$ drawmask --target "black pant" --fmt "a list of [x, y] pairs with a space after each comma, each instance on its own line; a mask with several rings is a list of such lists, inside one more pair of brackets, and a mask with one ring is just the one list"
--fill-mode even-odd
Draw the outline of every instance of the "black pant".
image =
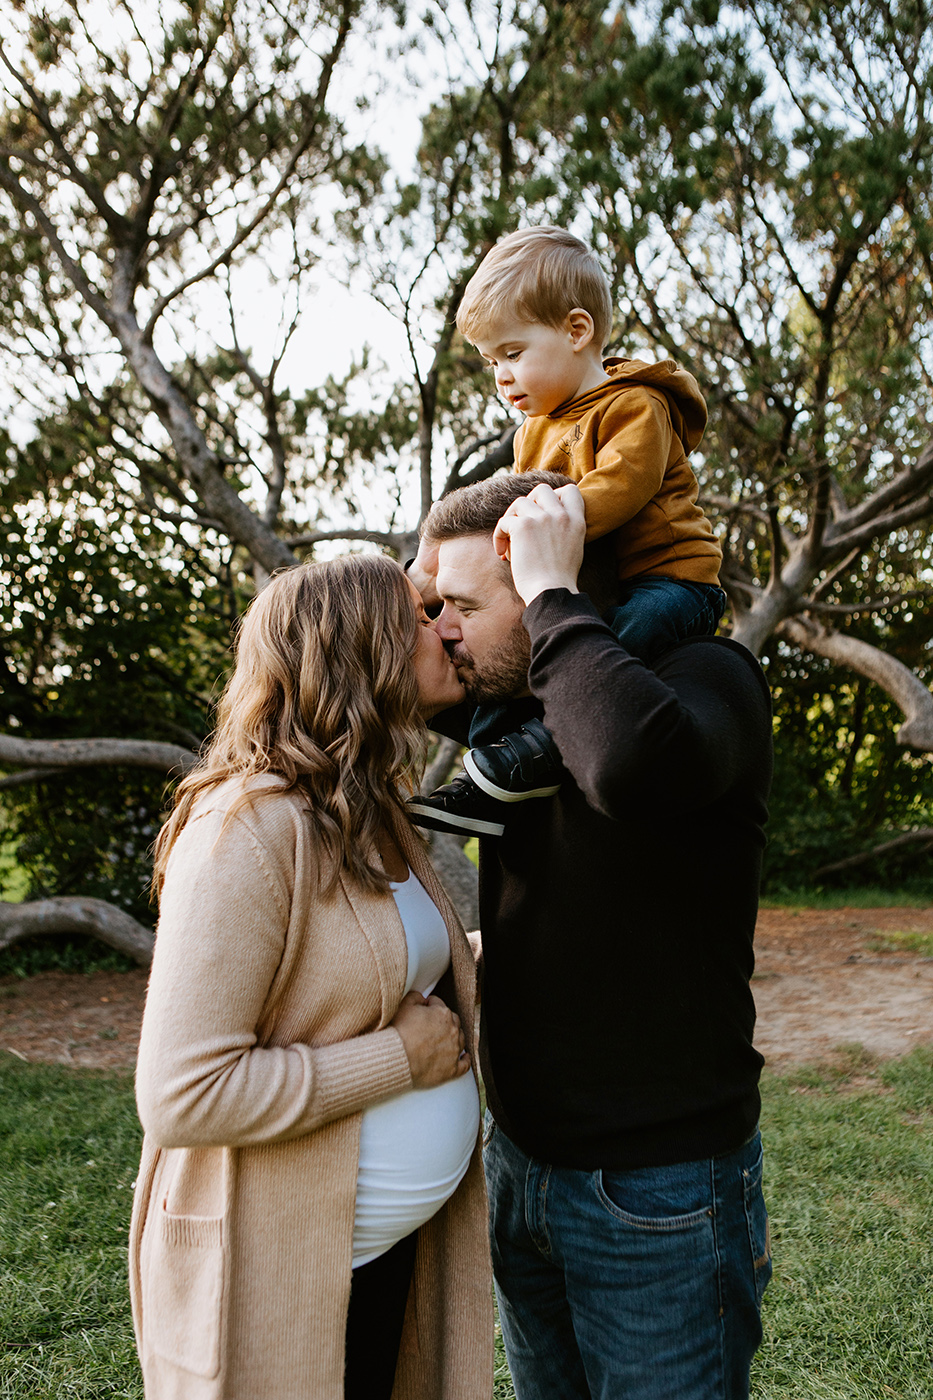
[[399, 1242], [384, 1254], [353, 1271], [346, 1332], [345, 1400], [391, 1400], [406, 1305], [413, 1269], [417, 1236], [417, 1230]]

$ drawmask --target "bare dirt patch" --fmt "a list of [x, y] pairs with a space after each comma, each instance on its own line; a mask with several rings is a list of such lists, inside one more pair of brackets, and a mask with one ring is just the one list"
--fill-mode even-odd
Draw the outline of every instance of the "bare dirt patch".
[[839, 1057], [840, 1047], [860, 1045], [874, 1058], [902, 1056], [918, 1045], [933, 1043], [933, 959], [902, 948], [886, 951], [882, 945], [897, 933], [933, 934], [933, 909], [897, 909], [761, 910], [756, 935], [756, 970], [753, 986], [758, 1013], [756, 1044], [772, 1067], [782, 1069], [794, 1064], [831, 1061]]
[[[878, 1059], [898, 1056], [921, 1044], [933, 1044], [933, 959], [902, 949], [886, 951], [879, 947], [891, 933], [933, 933], [933, 909], [762, 910], [756, 936], [757, 961], [753, 987], [758, 1008], [757, 1045], [777, 1070], [801, 1063], [833, 1061], [843, 1047], [858, 1044]], [[68, 974], [50, 971], [25, 980], [0, 979], [0, 1048], [29, 1061], [130, 1069], [135, 1061], [147, 976], [140, 970], [127, 973]]]
[[77, 974], [49, 971], [26, 979], [0, 978], [0, 1047], [29, 1062], [61, 1063], [100, 1068], [132, 1068], [135, 1064], [148, 973], [141, 969], [124, 973], [104, 972]]

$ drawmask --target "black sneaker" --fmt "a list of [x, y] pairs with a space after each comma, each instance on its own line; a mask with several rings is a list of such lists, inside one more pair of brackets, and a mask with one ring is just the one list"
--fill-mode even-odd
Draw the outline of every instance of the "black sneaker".
[[485, 794], [499, 802], [512, 803], [555, 795], [560, 789], [562, 760], [553, 738], [540, 719], [531, 718], [516, 732], [508, 735], [499, 742], [471, 749], [465, 754], [464, 765], [468, 775]]
[[426, 829], [472, 835], [501, 836], [504, 830], [504, 822], [501, 812], [501, 804], [495, 799], [488, 796], [464, 774], [460, 774], [448, 784], [425, 796], [418, 794], [407, 800], [406, 808], [414, 824]]

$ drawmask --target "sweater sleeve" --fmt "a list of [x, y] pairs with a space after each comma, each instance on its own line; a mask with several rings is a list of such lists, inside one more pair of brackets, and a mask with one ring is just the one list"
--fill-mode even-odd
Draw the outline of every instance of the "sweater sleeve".
[[742, 646], [720, 639], [699, 639], [671, 650], [653, 670], [625, 651], [585, 595], [558, 589], [542, 592], [526, 609], [523, 620], [531, 638], [530, 686], [544, 705], [544, 717], [568, 769], [592, 808], [611, 818], [630, 817], [636, 805], [650, 810], [692, 812], [708, 805], [770, 763], [770, 709], [766, 684], [755, 659]]
[[600, 442], [596, 447], [593, 467], [578, 479], [578, 485], [584, 499], [587, 541], [601, 537], [631, 520], [659, 494], [671, 455], [673, 432], [670, 416], [662, 395], [640, 386], [633, 386], [613, 400], [601, 418], [598, 430]]
[[319, 1048], [297, 1043], [281, 1047], [259, 1047], [256, 1034], [285, 948], [293, 873], [273, 858], [246, 823], [235, 816], [221, 829], [221, 812], [193, 819], [177, 838], [167, 873], [141, 1037], [137, 1074], [137, 1099], [142, 1126], [163, 1147], [240, 1146], [289, 1140], [412, 1086], [407, 1056], [398, 1032], [389, 1028]]

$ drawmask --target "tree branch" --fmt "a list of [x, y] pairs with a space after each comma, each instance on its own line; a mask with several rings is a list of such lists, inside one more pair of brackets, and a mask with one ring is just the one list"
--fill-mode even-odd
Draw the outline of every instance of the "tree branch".
[[[511, 466], [514, 460], [513, 439], [520, 425], [512, 423], [508, 426], [505, 431], [498, 439], [498, 445], [467, 473], [460, 475], [460, 467], [470, 453], [461, 454], [448, 476], [441, 495], [445, 496], [452, 490], [485, 480], [501, 468]], [[474, 444], [474, 449], [484, 444]]]
[[22, 739], [0, 734], [0, 765], [36, 765], [57, 770], [113, 765], [148, 768], [164, 773], [185, 773], [197, 763], [197, 755], [188, 749], [166, 743], [108, 738], [61, 740], [40, 740]]
[[285, 543], [292, 548], [309, 547], [322, 542], [345, 540], [359, 540], [381, 545], [394, 551], [402, 558], [408, 549], [417, 548], [418, 531], [402, 532], [380, 531], [361, 528], [349, 528], [330, 531], [311, 531], [286, 538]]
[[921, 752], [933, 752], [933, 694], [907, 667], [896, 658], [861, 640], [826, 628], [816, 620], [805, 616], [784, 618], [774, 630], [777, 635], [794, 645], [845, 666], [879, 685], [900, 707], [906, 719], [895, 736], [899, 745]]
[[869, 850], [819, 868], [813, 872], [813, 878], [821, 878], [826, 875], [840, 873], [866, 863], [876, 858], [902, 850], [912, 845], [920, 844], [933, 848], [933, 826], [904, 833]]
[[880, 611], [903, 603], [920, 600], [929, 600], [933, 594], [933, 590], [920, 589], [901, 593], [894, 593], [875, 599], [870, 599], [860, 603], [844, 604], [823, 603], [808, 599], [807, 610], [821, 614], [850, 615]]
[[322, 123], [323, 108], [334, 69], [344, 49], [352, 27], [355, 5], [352, 0], [344, 0], [332, 47], [323, 59], [310, 117], [304, 124], [276, 184], [247, 223], [239, 227], [223, 250], [205, 266], [190, 275], [157, 300], [150, 314], [145, 330], [146, 340], [150, 338], [156, 324], [169, 304], [192, 286], [210, 277], [222, 267], [229, 266], [234, 255], [267, 217], [291, 182], [299, 162], [314, 142]]
[[125, 954], [145, 968], [151, 964], [155, 936], [150, 931], [122, 910], [100, 899], [65, 896], [21, 903], [0, 901], [0, 951], [28, 937], [47, 934], [78, 933], [94, 937]]
[[53, 767], [36, 767], [23, 770], [0, 778], [0, 790], [23, 786], [42, 781], [48, 778], [59, 775], [61, 769]]

